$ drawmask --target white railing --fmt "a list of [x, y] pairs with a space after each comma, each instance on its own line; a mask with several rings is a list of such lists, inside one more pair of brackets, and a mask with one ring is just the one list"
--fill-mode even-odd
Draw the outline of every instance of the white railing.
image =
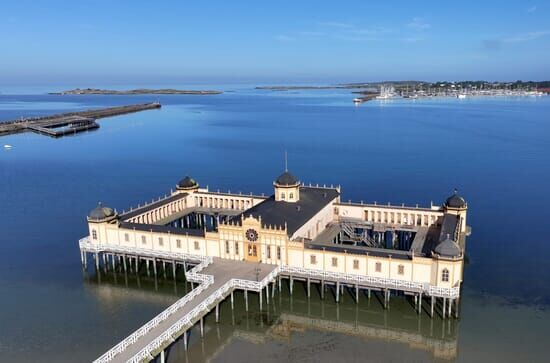
[[420, 283], [408, 281], [385, 278], [342, 273], [297, 267], [287, 266], [281, 266], [281, 272], [300, 274], [316, 278], [321, 278], [329, 280], [343, 280], [347, 282], [357, 283], [362, 283], [396, 289], [404, 288], [413, 289], [423, 289], [424, 285]]
[[385, 278], [342, 273], [297, 267], [287, 266], [281, 266], [280, 272], [303, 275], [314, 278], [322, 278], [328, 280], [343, 280], [347, 282], [359, 284], [362, 283], [373, 286], [381, 286], [387, 288], [399, 290], [399, 289], [420, 290], [432, 296], [455, 298], [460, 295], [460, 291], [459, 287], [448, 288], [435, 286], [423, 283], [401, 280]]
[[460, 288], [458, 287], [447, 288], [435, 286], [430, 286], [428, 292], [429, 296], [433, 296], [451, 298], [458, 298], [460, 295]]
[[131, 358], [128, 362], [137, 363], [150, 358], [167, 340], [173, 340], [175, 335], [182, 330], [188, 328], [194, 324], [196, 320], [209, 311], [210, 305], [224, 299], [223, 298], [231, 291], [235, 289], [240, 289], [260, 291], [269, 283], [275, 279], [279, 272], [279, 266], [272, 271], [260, 282], [240, 279], [231, 279], [215, 291], [198, 305], [175, 323], [163, 333], [138, 352], [135, 356]]
[[91, 243], [88, 236], [79, 240], [79, 246], [81, 251], [94, 252], [109, 252], [121, 254], [127, 254], [144, 256], [172, 260], [201, 261], [212, 260], [211, 257], [193, 254], [165, 251], [159, 251], [134, 247], [108, 244], [95, 243]]
[[93, 362], [101, 363], [108, 362], [112, 360], [114, 356], [124, 351], [129, 345], [134, 344], [137, 340], [145, 335], [154, 328], [164, 321], [205, 290], [214, 282], [214, 276], [199, 274], [199, 272], [212, 263], [213, 259], [210, 257], [206, 257], [203, 261], [190, 270], [186, 272], [186, 278], [190, 281], [200, 283], [198, 287], [187, 294], [155, 317], [108, 351], [96, 360]]
[[[180, 253], [160, 252], [136, 248], [112, 245], [93, 244], [89, 243], [89, 237], [85, 237], [78, 242], [81, 250], [96, 252], [106, 251], [110, 252], [147, 255], [162, 258], [189, 260], [197, 260], [201, 262], [190, 270], [185, 273], [187, 281], [201, 284], [194, 289], [115, 346], [94, 361], [96, 363], [103, 363], [111, 361], [116, 355], [121, 353], [129, 346], [145, 335], [154, 328], [167, 319], [200, 294], [214, 283], [214, 276], [200, 273], [205, 268], [213, 262], [212, 257]], [[229, 291], [237, 288], [255, 291], [259, 291], [276, 278], [279, 272], [278, 266], [260, 281], [253, 281], [241, 279], [232, 279], [216, 290], [207, 298], [186, 314], [168, 329], [148, 344], [129, 360], [129, 362], [140, 362], [151, 358], [151, 353], [155, 352], [165, 341], [171, 340], [173, 335], [189, 324], [193, 324], [196, 318], [208, 311], [211, 304], [225, 296]]]

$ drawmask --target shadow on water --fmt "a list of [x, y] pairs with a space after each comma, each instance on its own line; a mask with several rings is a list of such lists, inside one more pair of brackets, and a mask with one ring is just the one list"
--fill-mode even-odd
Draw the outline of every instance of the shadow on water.
[[[454, 360], [458, 354], [458, 338], [459, 320], [443, 320], [438, 316], [431, 320], [428, 315], [429, 304], [425, 300], [422, 314], [415, 313], [413, 300], [403, 296], [392, 296], [389, 309], [385, 310], [379, 297], [373, 293], [370, 300], [365, 292], [359, 296], [359, 305], [355, 303], [354, 293], [346, 291], [340, 303], [336, 303], [332, 294], [326, 294], [322, 300], [318, 285], [308, 300], [305, 283], [295, 282], [296, 286], [293, 295], [289, 295], [288, 281], [283, 281], [282, 290], [276, 290], [270, 304], [259, 310], [259, 299], [257, 294], [249, 294], [249, 311], [245, 311], [244, 294], [240, 291], [235, 292], [235, 306], [233, 310], [227, 298], [220, 306], [220, 322], [216, 323], [212, 313], [205, 318], [205, 335], [201, 340], [198, 325], [190, 330], [188, 351], [180, 337], [167, 351], [167, 362], [238, 361], [253, 361], [243, 352], [224, 355], [224, 351], [235, 345], [244, 344], [248, 346], [247, 350], [257, 349], [275, 361], [302, 361], [304, 351], [312, 351], [307, 361], [315, 356], [315, 361], [328, 361], [323, 352], [337, 353], [343, 348], [337, 343], [339, 339], [352, 339], [358, 341], [360, 345], [385, 343], [398, 344], [425, 355], [431, 360]], [[99, 272], [84, 272], [85, 285], [102, 304], [117, 304], [116, 296], [130, 294], [132, 298], [166, 303], [166, 307], [191, 290], [190, 284], [186, 282], [183, 271], [178, 271], [176, 281], [169, 271], [165, 280], [161, 271], [157, 279], [141, 269], [139, 273], [107, 270]], [[301, 336], [314, 336], [321, 333], [321, 338], [308, 343], [301, 342], [295, 347]], [[143, 316], [143, 325], [152, 318]], [[125, 294], [116, 294], [116, 290], [123, 290]]]

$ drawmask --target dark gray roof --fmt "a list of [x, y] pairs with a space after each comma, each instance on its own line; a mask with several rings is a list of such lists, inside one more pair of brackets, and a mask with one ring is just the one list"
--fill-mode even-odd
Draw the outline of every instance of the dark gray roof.
[[198, 186], [198, 183], [192, 178], [188, 176], [185, 176], [183, 179], [178, 182], [177, 186], [181, 188], [193, 188]]
[[446, 213], [443, 217], [441, 227], [441, 229], [438, 241], [440, 242], [446, 239], [448, 236], [455, 237], [455, 233], [458, 226], [458, 222], [459, 220], [457, 215], [450, 214]]
[[285, 171], [284, 173], [279, 176], [276, 180], [276, 184], [283, 186], [293, 186], [299, 184], [299, 182], [297, 178], [289, 172]]
[[455, 242], [449, 237], [450, 238], [447, 238], [443, 241], [439, 243], [435, 249], [435, 253], [439, 254], [440, 256], [447, 257], [456, 257], [460, 256], [461, 252], [461, 250], [457, 243]]
[[205, 231], [201, 229], [187, 229], [168, 226], [148, 224], [144, 224], [127, 222], [120, 222], [120, 228], [127, 229], [149, 232], [165, 233], [169, 233], [179, 235], [185, 235], [201, 237], [205, 237]]
[[463, 197], [457, 194], [456, 190], [455, 193], [449, 197], [447, 199], [445, 203], [446, 207], [457, 208], [462, 208], [466, 207], [466, 202]]
[[261, 216], [262, 224], [283, 227], [286, 222], [287, 226], [287, 234], [290, 236], [309, 220], [330, 202], [339, 196], [337, 189], [307, 187], [300, 187], [300, 199], [296, 202], [275, 201], [274, 196], [268, 198], [257, 205], [245, 211], [240, 216], [234, 217], [240, 219], [241, 216], [247, 216], [251, 215], [256, 218]]
[[115, 214], [114, 210], [111, 208], [103, 206], [102, 205], [101, 203], [98, 203], [98, 206], [89, 212], [88, 217], [89, 219], [94, 220], [102, 220], [111, 217], [113, 217]]

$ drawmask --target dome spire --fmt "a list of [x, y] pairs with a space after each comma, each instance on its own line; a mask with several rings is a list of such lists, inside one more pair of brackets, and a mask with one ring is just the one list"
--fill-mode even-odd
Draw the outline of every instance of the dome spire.
[[285, 172], [288, 172], [288, 161], [287, 152], [285, 149]]

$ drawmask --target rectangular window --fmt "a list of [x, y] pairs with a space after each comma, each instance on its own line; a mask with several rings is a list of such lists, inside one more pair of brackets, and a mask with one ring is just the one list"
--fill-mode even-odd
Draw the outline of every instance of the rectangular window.
[[375, 271], [377, 272], [381, 272], [382, 268], [382, 264], [380, 262], [376, 262], [375, 267]]
[[277, 246], [277, 259], [279, 259], [280, 261], [281, 257], [281, 250], [280, 246]]
[[141, 238], [142, 242], [142, 244], [146, 244], [147, 242], [146, 236], [142, 236]]
[[353, 269], [357, 269], [355, 270], [359, 269], [359, 260], [355, 259], [353, 261]]
[[235, 242], [235, 254], [238, 255], [239, 255], [239, 243], [237, 242]]
[[442, 281], [444, 282], [448, 282], [449, 280], [449, 270], [447, 269], [443, 269], [442, 274]]
[[125, 242], [128, 242], [129, 240], [129, 235], [130, 234], [126, 233], [125, 232], [124, 237]]
[[198, 241], [194, 241], [194, 248], [195, 250], [199, 250], [200, 248], [199, 243]]
[[337, 267], [338, 265], [338, 258], [334, 257], [332, 259], [332, 267]]
[[404, 267], [403, 265], [399, 265], [398, 268], [398, 274], [400, 275], [404, 275]]
[[315, 265], [317, 263], [316, 256], [317, 255], [310, 255], [310, 264]]
[[181, 240], [177, 239], [176, 242], [176, 246], [179, 250], [181, 247]]
[[225, 241], [225, 253], [228, 254], [230, 253], [230, 250], [229, 241]]
[[158, 238], [159, 246], [163, 246], [163, 238], [161, 237]]
[[271, 250], [270, 246], [266, 246], [266, 257], [267, 259], [271, 259]]
[[92, 230], [92, 239], [97, 240], [97, 232], [96, 230]]

